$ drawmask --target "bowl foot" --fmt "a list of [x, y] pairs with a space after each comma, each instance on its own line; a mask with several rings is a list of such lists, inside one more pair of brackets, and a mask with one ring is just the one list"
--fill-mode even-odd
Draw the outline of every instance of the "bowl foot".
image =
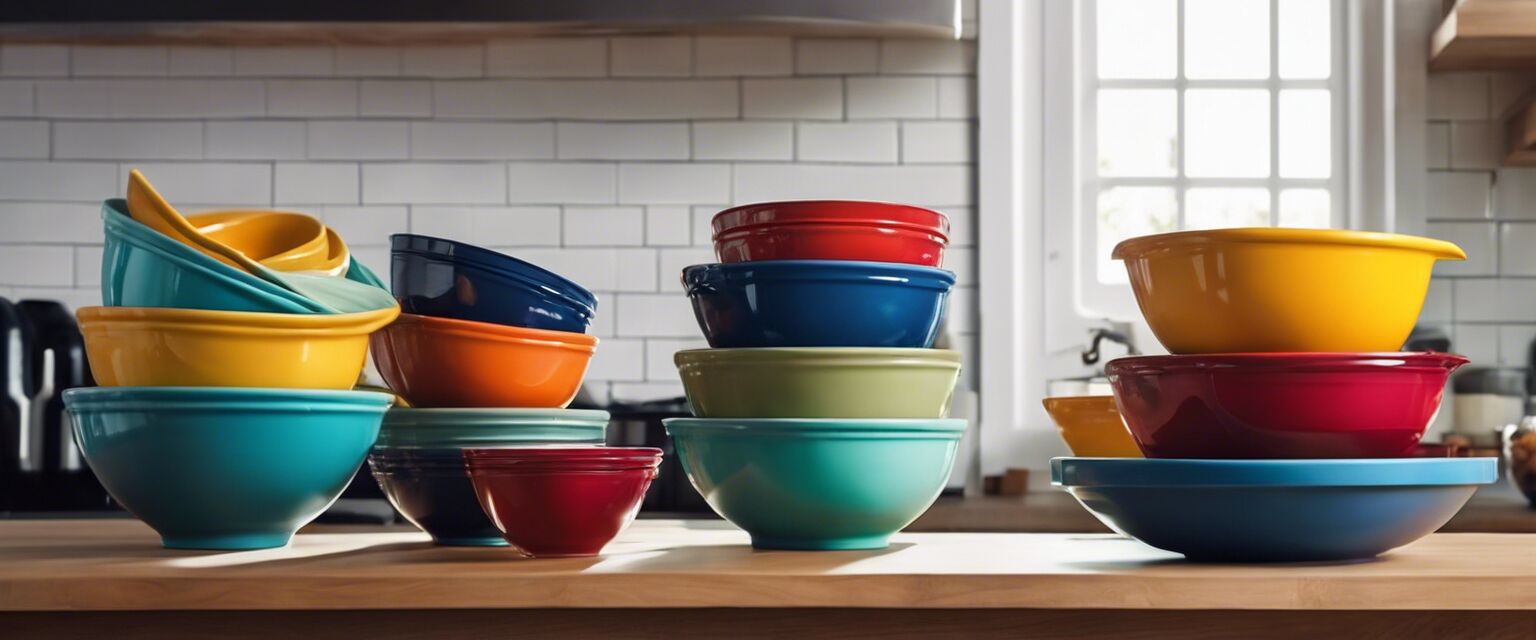
[[888, 535], [875, 535], [873, 536], [856, 536], [833, 538], [821, 538], [811, 539], [752, 536], [752, 547], [760, 549], [803, 550], [860, 550], [883, 549], [889, 545]]
[[257, 533], [198, 535], [162, 535], [162, 543], [165, 548], [178, 549], [222, 550], [250, 550], [285, 547], [294, 535], [290, 531], [280, 533]]
[[507, 546], [508, 544], [504, 538], [498, 537], [436, 537], [432, 540], [436, 545], [445, 546]]

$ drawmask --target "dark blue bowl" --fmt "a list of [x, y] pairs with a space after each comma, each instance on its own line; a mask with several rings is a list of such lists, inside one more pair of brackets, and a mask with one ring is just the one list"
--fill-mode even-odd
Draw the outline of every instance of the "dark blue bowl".
[[1051, 461], [1053, 483], [1066, 489], [1107, 526], [1151, 546], [1181, 554], [1194, 561], [1251, 562], [1351, 561], [1371, 558], [1432, 533], [1455, 515], [1479, 486], [1497, 480], [1496, 458], [1430, 458], [1299, 460], [1220, 460], [1057, 458]]
[[585, 333], [595, 312], [597, 300], [593, 294], [574, 282], [540, 267], [494, 251], [455, 241], [413, 234], [396, 234], [392, 237], [391, 290], [406, 313], [532, 328]]
[[704, 334], [712, 348], [789, 347], [931, 347], [938, 333], [948, 293], [956, 280], [953, 273], [937, 268], [878, 262], [812, 260], [782, 260], [689, 266], [683, 272], [682, 280]]
[[406, 518], [431, 536], [437, 544], [464, 546], [506, 546], [504, 538], [481, 507], [466, 469], [460, 449], [389, 449], [375, 447], [368, 457], [373, 474], [385, 496]]

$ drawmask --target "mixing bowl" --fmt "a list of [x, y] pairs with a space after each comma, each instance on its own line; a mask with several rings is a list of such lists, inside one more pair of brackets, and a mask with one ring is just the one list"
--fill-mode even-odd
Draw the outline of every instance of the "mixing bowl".
[[608, 412], [599, 410], [521, 408], [394, 408], [385, 415], [376, 447], [394, 449], [416, 448], [429, 449], [450, 449], [518, 444], [580, 443], [602, 444], [610, 416]]
[[1430, 239], [1383, 233], [1313, 229], [1241, 228], [1151, 235], [1123, 241], [1114, 248], [1111, 256], [1125, 262], [1131, 285], [1143, 315], [1158, 339], [1171, 353], [1304, 352], [1352, 352], [1391, 351], [1402, 347], [1418, 317], [1436, 259], [1464, 260], [1465, 254], [1454, 244]]
[[877, 549], [887, 546], [889, 536], [911, 523], [932, 504], [946, 484], [966, 421], [943, 419], [720, 419], [675, 418], [663, 420], [690, 481], [718, 514], [750, 533], [754, 547], [816, 550]]
[[535, 329], [402, 313], [400, 319], [372, 338], [372, 351], [378, 370], [390, 387], [415, 407], [565, 407], [576, 395], [599, 340], [586, 334]]
[[718, 258], [724, 263], [773, 260], [846, 260], [902, 263], [933, 267], [940, 267], [949, 229], [949, 219], [942, 213], [913, 206], [879, 202], [824, 200], [806, 200], [745, 205], [721, 211], [712, 220], [714, 244]]
[[1496, 481], [1496, 458], [1423, 458], [1344, 460], [1146, 460], [1058, 457], [1051, 462], [1053, 483], [1066, 489], [1106, 525], [1151, 546], [1181, 554], [1195, 561], [1248, 562], [1344, 561], [1366, 559], [1411, 542], [1438, 529], [1460, 509], [1480, 485]]
[[373, 476], [386, 498], [407, 520], [430, 535], [436, 544], [450, 546], [506, 546], [506, 541], [482, 509], [467, 471], [461, 449], [392, 449], [375, 447], [370, 453], [368, 459]]
[[940, 418], [947, 415], [961, 364], [960, 352], [932, 349], [871, 348], [828, 348], [701, 349], [678, 351], [673, 357], [695, 416], [713, 418], [757, 417], [770, 418]]
[[1278, 353], [1127, 357], [1111, 361], [1106, 367], [1122, 416], [1142, 452], [1149, 458], [1373, 458], [1411, 455], [1439, 406], [1448, 374], [1468, 360], [1452, 353], [1387, 353]]
[[77, 311], [91, 369], [97, 382], [104, 386], [176, 386], [352, 389], [366, 361], [368, 334], [392, 322], [400, 311], [393, 307], [365, 313], [305, 315], [129, 307], [85, 307]]
[[1077, 396], [1073, 397], [1051, 397], [1043, 399], [1044, 408], [1057, 427], [1062, 437], [1075, 456], [1086, 457], [1116, 457], [1139, 458], [1142, 454], [1129, 432], [1116, 406], [1114, 396]]
[[186, 217], [188, 221], [206, 238], [231, 248], [274, 270], [293, 272], [307, 272], [335, 276], [344, 275], [350, 262], [350, 252], [340, 236], [317, 219], [303, 213], [267, 210], [229, 210], [203, 213]]
[[504, 254], [461, 242], [413, 234], [392, 235], [391, 291], [407, 313], [556, 331], [585, 333], [597, 306], [596, 296], [578, 284], [550, 271]]
[[854, 347], [930, 347], [936, 337], [949, 290], [955, 282], [955, 274], [937, 268], [875, 262], [808, 260], [775, 261], [687, 266], [682, 278], [699, 324], [711, 348], [839, 346]]
[[661, 449], [638, 447], [546, 447], [530, 448], [465, 449], [464, 455], [479, 503], [509, 543], [525, 554], [537, 557], [595, 556], [635, 518], [647, 489], [656, 476], [662, 455]]
[[62, 395], [74, 422], [74, 435], [88, 464], [114, 499], [160, 534], [166, 548], [251, 549], [284, 546], [297, 529], [323, 512], [349, 483], [377, 435], [381, 419], [393, 397], [374, 392], [238, 388], [73, 388]]

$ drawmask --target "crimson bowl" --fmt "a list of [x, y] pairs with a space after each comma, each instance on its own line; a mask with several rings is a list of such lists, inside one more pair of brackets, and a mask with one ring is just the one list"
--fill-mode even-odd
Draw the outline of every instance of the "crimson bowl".
[[712, 221], [713, 237], [718, 258], [724, 263], [771, 260], [846, 260], [901, 263], [939, 268], [948, 239], [949, 223], [945, 214], [915, 206], [878, 202], [823, 200], [808, 200], [751, 204], [728, 209], [716, 214]]

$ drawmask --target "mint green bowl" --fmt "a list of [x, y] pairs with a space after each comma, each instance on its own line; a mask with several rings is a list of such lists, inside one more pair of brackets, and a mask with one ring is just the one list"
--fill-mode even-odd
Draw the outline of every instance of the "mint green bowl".
[[607, 411], [589, 410], [524, 408], [397, 408], [386, 412], [376, 447], [383, 449], [450, 449], [471, 447], [524, 446], [532, 444], [600, 444], [604, 442], [610, 415]]
[[887, 547], [889, 537], [912, 522], [930, 507], [946, 484], [966, 422], [958, 419], [722, 419], [676, 418], [663, 421], [688, 478], [718, 514], [750, 533], [754, 547], [772, 549], [826, 550], [875, 549]]
[[920, 348], [806, 347], [790, 348], [698, 349], [675, 352], [674, 360], [695, 415], [707, 418], [913, 418], [938, 419], [947, 415], [961, 366], [961, 354], [957, 351]]

